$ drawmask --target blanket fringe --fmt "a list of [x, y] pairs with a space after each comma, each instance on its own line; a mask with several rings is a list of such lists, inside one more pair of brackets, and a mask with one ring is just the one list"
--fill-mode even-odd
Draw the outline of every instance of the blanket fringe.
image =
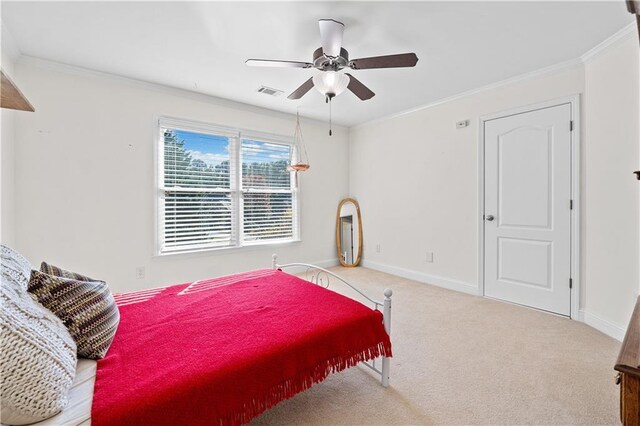
[[268, 391], [264, 398], [255, 398], [250, 402], [244, 404], [242, 411], [232, 414], [226, 419], [221, 419], [220, 426], [228, 425], [247, 424], [255, 417], [282, 401], [288, 399], [309, 388], [314, 384], [320, 382], [333, 373], [341, 371], [354, 366], [361, 362], [371, 360], [383, 356], [388, 358], [392, 355], [390, 342], [387, 340], [360, 351], [330, 358], [320, 363], [312, 369], [303, 371], [273, 387]]

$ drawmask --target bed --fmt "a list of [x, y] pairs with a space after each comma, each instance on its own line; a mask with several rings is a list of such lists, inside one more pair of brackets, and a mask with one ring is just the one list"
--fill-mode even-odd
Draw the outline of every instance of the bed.
[[[191, 283], [115, 295], [121, 314], [121, 322], [115, 339], [106, 357], [100, 361], [80, 360], [68, 407], [59, 414], [37, 425], [182, 424], [243, 424], [279, 402], [305, 390], [334, 372], [362, 363], [379, 375], [383, 387], [389, 386], [391, 290], [385, 290], [383, 301], [374, 300], [334, 273], [318, 266], [301, 263], [279, 265], [274, 254], [271, 268]], [[372, 308], [327, 289], [334, 282], [347, 285]], [[306, 271], [304, 280], [285, 271]]]

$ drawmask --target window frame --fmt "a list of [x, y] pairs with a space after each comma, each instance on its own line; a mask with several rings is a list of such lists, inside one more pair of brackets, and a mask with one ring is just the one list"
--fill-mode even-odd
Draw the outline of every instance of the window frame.
[[[294, 141], [293, 137], [185, 119], [163, 116], [157, 116], [154, 122], [154, 131], [155, 135], [154, 150], [155, 174], [153, 183], [154, 187], [155, 214], [154, 227], [154, 257], [159, 257], [233, 250], [249, 250], [263, 247], [288, 245], [301, 242], [300, 224], [301, 208], [300, 210], [299, 184], [294, 172], [290, 172], [290, 189], [281, 192], [291, 193], [292, 217], [292, 238], [244, 242], [244, 219], [243, 204], [244, 194], [248, 192], [257, 192], [243, 188], [242, 171], [242, 144], [244, 140], [277, 144], [287, 145], [293, 149]], [[230, 148], [230, 187], [229, 191], [232, 207], [232, 217], [231, 240], [229, 245], [214, 247], [168, 251], [162, 251], [165, 238], [165, 211], [164, 198], [167, 191], [164, 185], [164, 129], [170, 129], [228, 137]], [[270, 189], [265, 188], [265, 192]]]

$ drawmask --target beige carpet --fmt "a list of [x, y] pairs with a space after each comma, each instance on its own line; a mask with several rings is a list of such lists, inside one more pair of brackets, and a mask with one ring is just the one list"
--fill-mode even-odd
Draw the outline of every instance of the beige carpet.
[[618, 388], [614, 384], [613, 366], [620, 346], [618, 342], [579, 322], [530, 309], [479, 297], [459, 293], [362, 268], [334, 268], [336, 272], [381, 300], [384, 287], [394, 290], [393, 303], [392, 338], [394, 353], [391, 366], [391, 386], [385, 390], [366, 367], [359, 366], [335, 375], [273, 408], [254, 420], [252, 425], [311, 424], [323, 425], [462, 424], [510, 425], [523, 424], [618, 424]]

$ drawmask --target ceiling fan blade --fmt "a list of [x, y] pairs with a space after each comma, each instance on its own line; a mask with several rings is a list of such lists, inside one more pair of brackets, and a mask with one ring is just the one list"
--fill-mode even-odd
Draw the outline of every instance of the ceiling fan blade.
[[340, 22], [330, 19], [321, 19], [319, 22], [320, 35], [323, 52], [327, 57], [339, 57], [342, 46], [343, 35], [344, 29], [344, 24]]
[[301, 68], [309, 68], [313, 66], [313, 64], [305, 62], [289, 61], [276, 60], [254, 59], [249, 59], [245, 61], [245, 64], [249, 66], [262, 67], [278, 67]]
[[407, 67], [414, 67], [418, 61], [418, 59], [415, 53], [406, 53], [404, 54], [400, 54], [365, 58], [355, 59], [349, 62], [349, 66], [353, 69], [365, 69], [384, 68]]
[[366, 100], [370, 99], [375, 96], [375, 93], [354, 77], [348, 73], [344, 73], [349, 77], [350, 81], [347, 87], [347, 89], [353, 93], [361, 100]]
[[299, 99], [307, 93], [310, 89], [314, 87], [313, 79], [309, 78], [308, 80], [304, 82], [304, 83], [288, 96], [288, 99], [293, 99], [291, 100]]

